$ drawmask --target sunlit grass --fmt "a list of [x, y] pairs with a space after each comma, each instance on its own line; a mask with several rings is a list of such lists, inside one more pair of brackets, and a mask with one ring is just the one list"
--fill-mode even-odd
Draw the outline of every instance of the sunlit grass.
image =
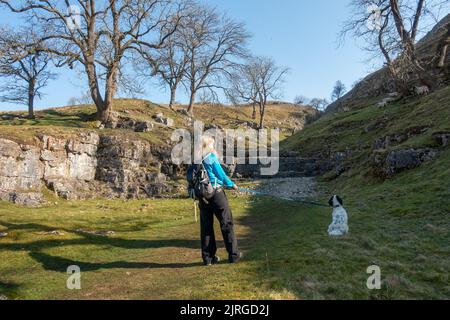
[[[246, 255], [243, 263], [236, 265], [222, 264], [208, 268], [201, 266], [199, 247], [199, 225], [194, 222], [193, 202], [188, 200], [116, 201], [94, 200], [79, 202], [60, 201], [57, 205], [36, 209], [28, 209], [1, 202], [0, 207], [0, 230], [5, 230], [10, 234], [5, 238], [0, 238], [0, 293], [12, 298], [130, 299], [394, 299], [426, 298], [443, 299], [450, 295], [450, 226], [448, 218], [450, 204], [442, 200], [450, 197], [449, 151], [443, 157], [420, 168], [412, 174], [403, 174], [388, 182], [355, 189], [357, 178], [342, 184], [330, 185], [330, 192], [338, 192], [343, 196], [350, 218], [350, 234], [342, 239], [332, 239], [327, 236], [326, 230], [331, 218], [331, 210], [268, 198], [235, 197], [229, 194], [236, 221], [238, 237]], [[65, 287], [67, 265], [78, 264], [82, 270], [82, 291], [69, 291]], [[372, 292], [366, 288], [367, 267], [374, 264], [380, 266], [382, 273], [382, 290]], [[94, 231], [115, 231], [108, 237], [85, 234], [79, 229]], [[65, 235], [46, 235], [48, 230], [58, 230]], [[218, 255], [227, 258], [222, 244]], [[319, 201], [326, 201], [328, 197], [324, 196]], [[220, 231], [216, 230], [220, 240]]]

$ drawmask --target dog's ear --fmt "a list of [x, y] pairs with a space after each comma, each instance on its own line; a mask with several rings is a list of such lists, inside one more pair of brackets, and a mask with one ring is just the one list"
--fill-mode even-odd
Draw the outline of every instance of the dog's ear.
[[342, 198], [341, 198], [338, 196], [336, 196], [337, 201], [339, 202], [341, 206], [343, 206], [343, 202]]
[[330, 207], [333, 207], [333, 200], [334, 196], [333, 196], [329, 199], [328, 203]]

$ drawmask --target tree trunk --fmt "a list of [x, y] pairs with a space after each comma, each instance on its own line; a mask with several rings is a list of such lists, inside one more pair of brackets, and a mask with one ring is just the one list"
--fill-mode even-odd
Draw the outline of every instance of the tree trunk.
[[252, 108], [253, 106], [252, 119], [255, 120], [256, 118], [256, 103], [253, 102]]
[[443, 39], [441, 41], [438, 47], [437, 52], [439, 59], [437, 66], [439, 68], [443, 68], [445, 65], [445, 61], [447, 56], [448, 50], [448, 48], [450, 44], [450, 24], [448, 25], [447, 26], [447, 32]]
[[37, 80], [33, 79], [29, 81], [28, 86], [29, 84], [28, 93], [28, 117], [29, 119], [33, 119], [35, 118], [34, 111], [34, 107], [35, 91], [35, 87], [36, 81]]
[[[86, 73], [88, 78], [88, 84], [91, 97], [95, 105], [97, 110], [96, 119], [104, 123], [107, 118], [107, 114], [105, 112], [105, 106], [106, 104], [100, 92], [99, 87], [95, 66], [93, 61], [89, 61], [85, 66]], [[93, 60], [90, 56], [88, 60]]]
[[97, 106], [97, 117], [96, 115], [97, 120], [103, 122], [101, 123], [106, 124], [110, 118], [110, 117], [112, 110], [112, 101], [110, 100], [105, 100], [102, 104], [102, 106], [101, 107]]
[[175, 86], [170, 89], [171, 91], [170, 97], [169, 108], [172, 110], [174, 110], [174, 106], [176, 98], [176, 93], [177, 87]]
[[[110, 119], [113, 107], [113, 100], [116, 92], [117, 86], [117, 80], [116, 76], [118, 71], [116, 67], [113, 66], [108, 72], [105, 87], [105, 98], [100, 108], [97, 113], [97, 119], [103, 123], [107, 123]], [[98, 107], [97, 105], [97, 109], [99, 109]]]
[[193, 115], [193, 110], [195, 102], [196, 94], [196, 92], [195, 91], [191, 91], [190, 99], [188, 108], [187, 110], [189, 114]]
[[414, 52], [414, 46], [413, 41], [410, 36], [405, 27], [403, 18], [401, 14], [399, 5], [398, 0], [390, 0], [390, 5], [393, 15], [397, 31], [400, 37], [405, 50], [408, 52], [406, 53], [412, 53], [413, 50]]
[[443, 68], [445, 64], [446, 56], [447, 58], [447, 53], [449, 45], [449, 43], [446, 44], [446, 45], [442, 47], [439, 61], [437, 66], [439, 67], [437, 68]]
[[399, 78], [396, 72], [395, 67], [392, 62], [388, 62], [387, 65], [388, 71], [393, 82], [394, 86], [394, 90], [395, 92], [399, 92], [402, 96], [407, 95], [409, 91], [406, 84], [405, 83], [401, 78]]
[[[414, 40], [408, 32], [405, 27], [404, 20], [401, 14], [398, 0], [390, 0], [390, 5], [394, 19], [397, 31], [401, 39], [404, 50], [404, 52], [413, 65], [417, 69], [417, 73], [423, 70], [419, 60], [416, 55]], [[417, 13], [419, 16], [416, 15], [416, 18], [420, 18], [420, 13]]]
[[265, 105], [264, 103], [260, 103], [260, 107], [259, 105], [260, 111], [260, 118], [259, 129], [263, 129], [264, 128], [265, 112]]

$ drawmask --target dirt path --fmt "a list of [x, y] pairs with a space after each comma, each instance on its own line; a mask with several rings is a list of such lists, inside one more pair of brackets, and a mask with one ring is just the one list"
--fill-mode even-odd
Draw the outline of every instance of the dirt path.
[[257, 191], [277, 197], [284, 198], [289, 198], [294, 199], [316, 197], [319, 193], [318, 189], [317, 184], [314, 178], [304, 177], [298, 178], [278, 178], [272, 179], [262, 180], [258, 182], [259, 185], [256, 189]]

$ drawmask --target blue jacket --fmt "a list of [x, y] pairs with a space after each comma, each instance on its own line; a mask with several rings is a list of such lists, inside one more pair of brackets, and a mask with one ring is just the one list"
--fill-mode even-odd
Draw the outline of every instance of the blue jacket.
[[211, 183], [214, 187], [219, 186], [230, 188], [233, 188], [235, 185], [226, 174], [223, 169], [216, 154], [210, 153], [204, 158], [203, 163], [204, 167], [208, 174]]

